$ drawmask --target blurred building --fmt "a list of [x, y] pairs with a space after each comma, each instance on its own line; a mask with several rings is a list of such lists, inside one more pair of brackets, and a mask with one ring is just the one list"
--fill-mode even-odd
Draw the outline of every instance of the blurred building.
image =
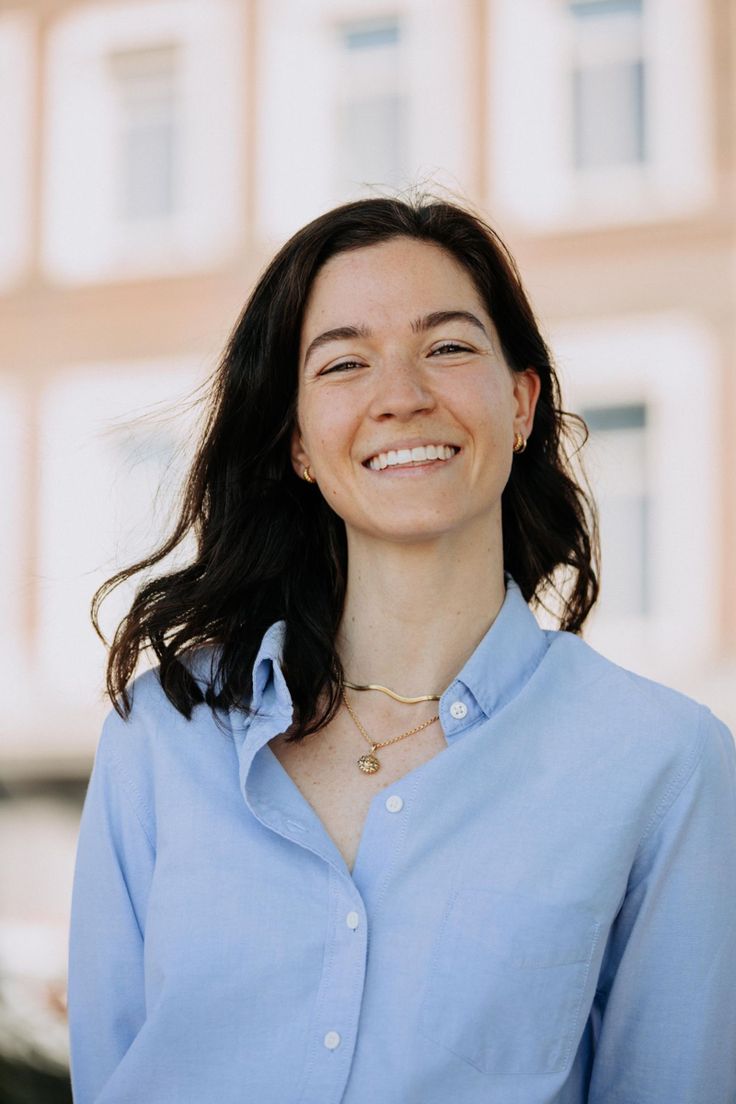
[[[88, 621], [89, 599], [99, 582], [150, 548], [165, 527], [172, 489], [186, 461], [197, 409], [185, 403], [211, 371], [258, 272], [287, 235], [315, 215], [345, 198], [393, 189], [445, 190], [480, 207], [514, 252], [558, 363], [565, 408], [583, 413], [592, 432], [585, 454], [602, 512], [603, 596], [585, 638], [617, 662], [692, 693], [736, 728], [736, 329], [733, 316], [736, 293], [736, 6], [729, 0], [247, 0], [21, 0], [0, 4], [0, 574], [2, 700], [0, 766], [10, 793], [84, 782], [107, 705], [102, 694], [104, 652]], [[66, 900], [55, 908], [30, 894], [24, 916], [0, 916], [0, 926], [63, 921]], [[24, 854], [23, 869], [43, 869], [47, 846], [38, 836], [38, 856]], [[106, 622], [112, 630], [130, 590], [110, 602]], [[75, 819], [63, 818], [66, 860], [70, 864]]]

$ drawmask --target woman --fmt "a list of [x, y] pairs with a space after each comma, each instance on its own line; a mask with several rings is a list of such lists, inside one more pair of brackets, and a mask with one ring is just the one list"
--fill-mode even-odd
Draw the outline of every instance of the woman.
[[[479, 219], [449, 203], [370, 199], [334, 209], [295, 234], [267, 268], [238, 321], [220, 366], [177, 529], [155, 556], [112, 579], [95, 598], [144, 567], [151, 569], [194, 531], [197, 548], [191, 565], [145, 581], [112, 644], [107, 675], [112, 709], [100, 739], [82, 819], [73, 897], [69, 989], [73, 1084], [77, 1103], [349, 1104], [727, 1104], [736, 1100], [736, 756], [730, 732], [705, 706], [617, 667], [584, 644], [578, 634], [597, 596], [594, 512], [568, 470], [562, 447], [565, 424], [550, 358], [512, 262], [497, 238]], [[565, 575], [559, 631], [542, 630], [529, 609]], [[160, 662], [129, 686], [141, 650], [149, 644]]]

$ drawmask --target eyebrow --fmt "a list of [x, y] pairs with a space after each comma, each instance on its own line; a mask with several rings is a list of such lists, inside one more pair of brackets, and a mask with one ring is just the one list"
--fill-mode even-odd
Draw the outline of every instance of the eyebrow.
[[[460, 321], [469, 323], [481, 330], [488, 340], [490, 339], [485, 327], [479, 318], [471, 312], [463, 310], [445, 310], [433, 312], [418, 318], [411, 323], [412, 332], [417, 333], [425, 332], [444, 324]], [[328, 343], [356, 338], [368, 338], [372, 336], [370, 329], [364, 326], [348, 325], [330, 329], [315, 337], [306, 350], [304, 361], [305, 365], [316, 350]]]

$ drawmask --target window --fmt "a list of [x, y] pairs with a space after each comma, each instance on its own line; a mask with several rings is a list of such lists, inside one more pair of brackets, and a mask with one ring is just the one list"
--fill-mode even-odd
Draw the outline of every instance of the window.
[[339, 174], [341, 187], [350, 188], [358, 184], [373, 183], [398, 186], [406, 172], [407, 133], [406, 100], [402, 83], [401, 49], [402, 41], [401, 28], [397, 19], [387, 20], [370, 20], [342, 25], [339, 31], [341, 76], [339, 87], [337, 147], [339, 151]]
[[546, 233], [679, 218], [706, 209], [715, 197], [716, 147], [713, 120], [712, 48], [708, 5], [697, 0], [565, 0], [493, 0], [492, 31], [486, 35], [491, 104], [488, 114], [488, 202], [502, 223], [512, 217], [533, 231]]
[[665, 312], [578, 319], [559, 327], [551, 338], [563, 379], [566, 408], [579, 412], [587, 421], [591, 437], [579, 455], [598, 503], [601, 525], [602, 577], [601, 595], [584, 630], [586, 640], [616, 662], [671, 685], [683, 684], [706, 669], [717, 643], [719, 530], [719, 455], [719, 347], [709, 327], [688, 313]]
[[172, 214], [177, 204], [177, 158], [180, 135], [177, 50], [175, 46], [164, 46], [114, 52], [109, 56], [113, 81], [117, 127], [117, 214], [126, 221], [164, 217]]
[[643, 47], [643, 0], [572, 0], [569, 9], [573, 24], [572, 80], [572, 112], [573, 160], [577, 170], [600, 169], [643, 163], [647, 156], [646, 75]]
[[600, 517], [600, 532], [602, 555], [602, 604], [610, 616], [648, 616], [651, 612], [651, 533], [651, 502], [647, 469], [647, 408], [643, 403], [586, 407], [581, 411], [591, 433], [588, 448]]
[[[23, 634], [24, 606], [27, 596], [24, 573], [27, 569], [24, 560], [28, 522], [28, 513], [32, 508], [27, 491], [30, 444], [27, 427], [27, 408], [29, 402], [20, 388], [11, 379], [3, 379], [0, 383], [0, 607], [3, 612], [3, 632], [0, 638], [0, 662], [8, 678], [7, 687], [13, 685], [12, 679], [19, 677], [24, 657], [20, 642]], [[4, 707], [9, 730], [13, 727], [8, 712], [15, 703], [16, 695], [8, 695]]]
[[[40, 409], [39, 570], [37, 650], [39, 670], [49, 693], [70, 707], [90, 701], [99, 676], [101, 655], [99, 643], [88, 620], [89, 600], [97, 585], [121, 568], [149, 554], [171, 530], [188, 456], [184, 443], [196, 431], [197, 407], [186, 404], [199, 379], [198, 367], [190, 362], [150, 361], [135, 363], [113, 362], [66, 374], [50, 382], [43, 395]], [[102, 609], [103, 630], [111, 634], [131, 603], [136, 581], [116, 589]], [[163, 564], [164, 570], [184, 563], [193, 551], [191, 538]]]
[[244, 228], [243, 208], [244, 86], [244, 55], [247, 51], [247, 19], [242, 5], [226, 0], [147, 0], [143, 5], [111, 0], [103, 4], [71, 4], [49, 26], [45, 62], [43, 207], [41, 242], [43, 270], [56, 281], [73, 284], [189, 273], [217, 266], [233, 256]]
[[30, 261], [32, 210], [33, 136], [35, 128], [35, 13], [21, 11], [19, 7], [17, 11], [0, 12], [0, 143], [2, 160], [0, 171], [0, 292], [19, 284], [27, 271]]

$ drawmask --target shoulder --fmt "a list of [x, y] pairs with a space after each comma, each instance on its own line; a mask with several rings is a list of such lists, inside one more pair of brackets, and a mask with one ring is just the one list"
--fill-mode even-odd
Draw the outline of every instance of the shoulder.
[[610, 795], [630, 794], [645, 836], [660, 821], [687, 785], [698, 785], [704, 794], [714, 795], [725, 785], [730, 787], [732, 807], [736, 809], [736, 748], [730, 729], [704, 704], [683, 693], [611, 661], [579, 637], [565, 632], [545, 631], [550, 645], [538, 672], [534, 713], [544, 718], [544, 738], [557, 762], [566, 762], [571, 772], [584, 771], [590, 785], [599, 779], [601, 809]]
[[[163, 723], [168, 728], [178, 717], [185, 726], [190, 720], [181, 713], [167, 695], [162, 685], [160, 666], [156, 665], [137, 675], [128, 686], [130, 709], [124, 721], [129, 737], [151, 731]], [[211, 646], [194, 649], [181, 657], [181, 663], [192, 676], [203, 694], [216, 679], [219, 649]], [[198, 713], [200, 707], [194, 706], [191, 721]], [[114, 708], [111, 713], [117, 714]]]
[[[159, 666], [155, 666], [139, 674], [128, 686], [130, 709], [126, 716], [121, 716], [114, 707], [110, 708], [104, 720], [95, 757], [95, 766], [111, 774], [128, 793], [142, 819], [150, 819], [156, 803], [156, 792], [165, 780], [176, 775], [176, 762], [186, 757], [187, 750], [196, 746], [229, 745], [233, 742], [228, 716], [216, 718], [211, 707], [203, 703], [195, 706], [189, 719], [181, 713], [167, 696], [161, 683]], [[186, 665], [204, 691], [215, 661], [214, 649], [204, 648], [187, 657]]]
[[559, 696], [578, 714], [582, 713], [604, 740], [613, 738], [626, 743], [632, 741], [640, 748], [646, 747], [680, 759], [697, 758], [709, 731], [728, 731], [723, 722], [713, 716], [708, 707], [687, 694], [628, 669], [604, 656], [580, 637], [567, 632], [546, 630], [549, 646], [547, 654], [547, 681], [559, 687]]
[[637, 710], [676, 722], [690, 723], [703, 705], [684, 693], [633, 671], [604, 656], [579, 636], [564, 631], [544, 630], [549, 643], [547, 659], [556, 676], [562, 678], [568, 692], [578, 691], [576, 696], [599, 700], [602, 708], [608, 708], [613, 704], [626, 711]]

